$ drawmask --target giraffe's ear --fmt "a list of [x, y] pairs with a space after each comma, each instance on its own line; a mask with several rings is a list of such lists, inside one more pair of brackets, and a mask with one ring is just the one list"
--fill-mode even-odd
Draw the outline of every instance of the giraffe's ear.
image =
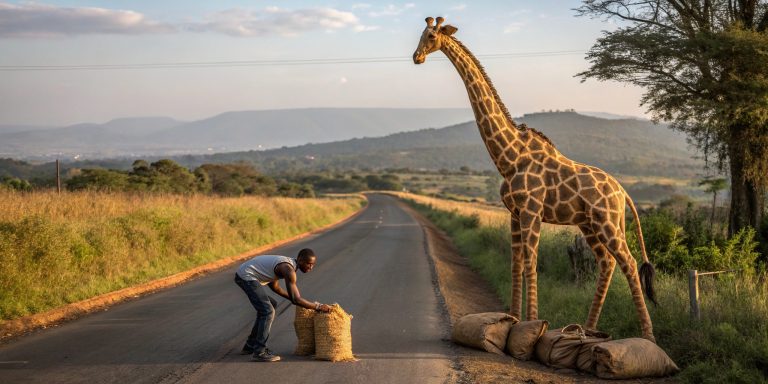
[[449, 35], [449, 36], [454, 34], [454, 33], [459, 29], [451, 25], [445, 25], [440, 28], [440, 31], [442, 34]]

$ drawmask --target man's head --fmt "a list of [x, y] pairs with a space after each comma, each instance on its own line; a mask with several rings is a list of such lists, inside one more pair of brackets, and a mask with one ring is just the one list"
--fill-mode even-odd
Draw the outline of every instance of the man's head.
[[305, 249], [300, 250], [297, 257], [297, 265], [300, 270], [304, 273], [308, 273], [314, 268], [316, 261], [316, 256], [313, 250], [307, 248], [303, 248]]

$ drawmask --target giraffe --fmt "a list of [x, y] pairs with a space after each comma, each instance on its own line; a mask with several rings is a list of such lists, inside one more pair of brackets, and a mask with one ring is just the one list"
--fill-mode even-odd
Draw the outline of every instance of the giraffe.
[[[646, 253], [636, 209], [628, 194], [612, 176], [598, 168], [573, 161], [561, 154], [544, 134], [523, 124], [516, 125], [480, 63], [464, 45], [452, 35], [459, 29], [450, 25], [442, 25], [444, 18], [429, 18], [413, 56], [414, 64], [422, 64], [430, 53], [442, 51], [453, 64], [465, 85], [481, 137], [498, 171], [504, 179], [500, 191], [502, 201], [511, 214], [512, 256], [511, 270], [512, 278], [510, 314], [521, 319], [522, 307], [523, 271], [526, 283], [526, 319], [531, 320], [538, 318], [536, 265], [541, 223], [578, 226], [595, 255], [599, 269], [596, 290], [585, 326], [595, 330], [616, 263], [627, 278], [640, 323], [643, 337], [655, 342], [651, 321], [643, 296], [643, 289], [652, 302], [656, 303], [652, 284], [654, 272]], [[638, 274], [637, 264], [628, 247], [625, 236], [625, 205], [629, 205], [637, 225], [637, 231], [643, 257], [643, 264]]]

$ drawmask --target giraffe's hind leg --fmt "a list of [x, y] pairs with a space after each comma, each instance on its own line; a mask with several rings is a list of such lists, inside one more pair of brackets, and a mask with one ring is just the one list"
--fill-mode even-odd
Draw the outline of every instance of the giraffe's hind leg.
[[595, 234], [587, 227], [580, 227], [595, 256], [599, 274], [597, 279], [596, 290], [585, 326], [588, 329], [596, 330], [599, 318], [612, 277], [616, 263], [614, 259], [605, 246], [600, 242]]
[[637, 311], [641, 326], [642, 333], [642, 337], [655, 342], [652, 324], [644, 299], [639, 278], [637, 264], [635, 260], [632, 256], [624, 238], [616, 236], [606, 244], [608, 251], [614, 255], [618, 264], [628, 281], [634, 303]]

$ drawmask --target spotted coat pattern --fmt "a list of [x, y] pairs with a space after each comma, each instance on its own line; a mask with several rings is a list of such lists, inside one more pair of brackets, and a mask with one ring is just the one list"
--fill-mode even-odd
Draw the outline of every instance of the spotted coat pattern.
[[[449, 34], [440, 33], [440, 18], [436, 28], [427, 19], [428, 24], [413, 60], [418, 63], [417, 56], [431, 53], [423, 46], [428, 34], [437, 35], [437, 45], [453, 64], [465, 85], [481, 137], [496, 167], [504, 180], [500, 191], [502, 201], [511, 214], [512, 254], [512, 291], [510, 313], [520, 319], [522, 311], [523, 276], [526, 282], [526, 315], [529, 320], [538, 318], [536, 265], [541, 223], [547, 223], [578, 226], [595, 254], [599, 270], [596, 290], [586, 324], [587, 328], [595, 330], [616, 263], [627, 278], [644, 337], [653, 340], [652, 325], [643, 297], [637, 265], [628, 248], [625, 236], [625, 205], [629, 204], [637, 218], [633, 203], [619, 183], [610, 175], [598, 168], [573, 161], [562, 155], [545, 135], [523, 125], [517, 126], [510, 116], [481, 65], [465, 46]], [[647, 263], [647, 257], [643, 246], [643, 258]]]

